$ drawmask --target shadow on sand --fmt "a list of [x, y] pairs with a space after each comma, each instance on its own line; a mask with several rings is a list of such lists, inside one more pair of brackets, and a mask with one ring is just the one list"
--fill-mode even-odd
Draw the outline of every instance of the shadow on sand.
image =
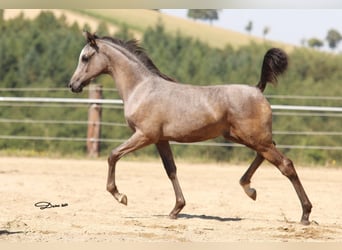
[[25, 232], [23, 231], [12, 231], [4, 230], [0, 230], [0, 236], [3, 235], [8, 235], [17, 234], [21, 234]]
[[237, 217], [233, 218], [229, 218], [217, 216], [200, 215], [184, 214], [180, 214], [179, 213], [178, 218], [192, 219], [199, 218], [197, 219], [210, 220], [214, 220], [223, 222], [232, 221], [240, 221], [244, 219]]

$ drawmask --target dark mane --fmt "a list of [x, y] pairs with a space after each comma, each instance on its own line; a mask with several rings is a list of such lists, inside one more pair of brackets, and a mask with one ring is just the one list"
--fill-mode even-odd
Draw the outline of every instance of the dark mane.
[[166, 80], [176, 82], [174, 79], [164, 74], [157, 68], [153, 62], [146, 53], [144, 49], [141, 47], [136, 39], [125, 41], [116, 38], [105, 36], [100, 38], [100, 39], [109, 41], [122, 47], [129, 51], [137, 57], [149, 70], [151, 72], [157, 75]]

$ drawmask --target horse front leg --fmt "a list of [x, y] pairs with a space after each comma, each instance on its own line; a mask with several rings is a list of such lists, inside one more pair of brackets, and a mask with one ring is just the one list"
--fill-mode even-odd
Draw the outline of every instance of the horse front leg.
[[240, 184], [243, 188], [245, 192], [251, 199], [256, 200], [257, 194], [257, 193], [255, 189], [250, 187], [251, 178], [257, 169], [262, 163], [264, 160], [264, 156], [263, 158], [258, 152], [256, 157], [247, 170], [241, 178], [240, 180]]
[[172, 211], [170, 212], [169, 217], [173, 219], [176, 219], [178, 214], [182, 210], [185, 205], [185, 200], [178, 180], [177, 175], [177, 171], [172, 152], [168, 141], [161, 141], [155, 144], [161, 157], [163, 164], [168, 176], [172, 183], [176, 198], [176, 202], [174, 207]]
[[108, 166], [109, 166], [108, 170], [107, 187], [107, 191], [111, 193], [118, 202], [127, 205], [127, 197], [126, 195], [119, 192], [115, 181], [115, 174], [116, 164], [119, 159], [126, 154], [130, 152], [132, 152], [139, 149], [152, 143], [149, 139], [139, 132], [135, 132], [127, 141], [116, 148], [112, 151], [108, 159]]

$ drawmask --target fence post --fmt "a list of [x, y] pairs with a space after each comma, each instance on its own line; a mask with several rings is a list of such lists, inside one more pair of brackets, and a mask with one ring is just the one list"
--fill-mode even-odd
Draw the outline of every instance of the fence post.
[[[91, 103], [88, 112], [88, 120], [87, 143], [87, 155], [90, 157], [97, 157], [99, 156], [100, 148], [100, 132], [101, 127], [100, 126], [102, 109], [101, 111], [101, 104], [97, 103]], [[94, 85], [89, 85], [89, 98], [92, 99], [102, 99], [102, 86], [100, 85], [96, 85], [92, 84]]]

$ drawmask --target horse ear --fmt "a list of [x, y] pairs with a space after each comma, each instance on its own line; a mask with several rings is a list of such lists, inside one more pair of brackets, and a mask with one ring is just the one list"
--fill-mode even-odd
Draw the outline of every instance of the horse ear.
[[85, 31], [83, 33], [87, 40], [87, 41], [90, 45], [91, 46], [97, 50], [98, 50], [98, 47], [96, 42], [96, 38], [99, 38], [94, 34], [89, 33], [91, 32]]

